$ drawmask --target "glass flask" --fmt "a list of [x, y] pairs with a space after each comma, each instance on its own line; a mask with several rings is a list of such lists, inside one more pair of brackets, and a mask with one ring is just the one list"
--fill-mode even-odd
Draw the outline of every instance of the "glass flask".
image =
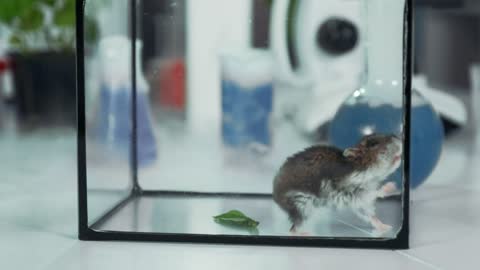
[[[335, 146], [342, 148], [352, 147], [361, 137], [376, 133], [391, 133], [398, 134], [403, 132], [404, 122], [404, 101], [402, 97], [396, 94], [404, 86], [401, 82], [403, 79], [400, 71], [403, 67], [401, 63], [402, 59], [388, 49], [397, 50], [401, 44], [400, 36], [395, 36], [395, 26], [391, 24], [378, 24], [372, 23], [367, 25], [369, 34], [364, 49], [364, 54], [366, 58], [363, 76], [359, 82], [359, 86], [338, 109], [330, 124], [328, 134], [328, 141]], [[411, 154], [410, 175], [410, 186], [415, 189], [425, 182], [434, 169], [440, 158], [444, 137], [444, 129], [440, 117], [429, 102], [417, 90], [412, 90], [411, 103], [411, 119], [410, 150]], [[402, 168], [398, 168], [394, 174], [390, 175], [386, 181], [393, 181], [397, 187], [401, 187], [403, 182]], [[367, 9], [368, 18], [383, 17], [379, 5], [376, 9]], [[398, 63], [387, 67], [380, 63]], [[376, 39], [386, 39], [381, 41]]]
[[[77, 23], [79, 131], [78, 143], [79, 189], [79, 238], [85, 240], [122, 240], [320, 246], [387, 248], [408, 248], [409, 178], [404, 172], [409, 165], [411, 76], [411, 0], [314, 0], [296, 1], [230, 0], [116, 0], [101, 7], [95, 4], [96, 0], [79, 0], [77, 6]], [[318, 30], [323, 41], [315, 50], [302, 51], [302, 57], [315, 59], [320, 54], [336, 67], [366, 67], [356, 85], [351, 81], [343, 86], [386, 83], [379, 91], [369, 91], [373, 98], [385, 99], [396, 108], [395, 130], [366, 134], [347, 147], [318, 143], [305, 135], [297, 124], [282, 115], [278, 100], [284, 101], [301, 92], [310, 79], [290, 86], [282, 78], [281, 62], [274, 50], [277, 40], [270, 40], [265, 48], [252, 45], [274, 19], [267, 13], [256, 13], [256, 8], [278, 11], [293, 5], [305, 11], [311, 7], [323, 12], [301, 12], [296, 16], [299, 21], [308, 22], [312, 29], [301, 39], [318, 45]], [[107, 18], [124, 18], [115, 22], [115, 35], [100, 31], [99, 38], [87, 47], [102, 52], [103, 41], [122, 36], [109, 42], [120, 51], [114, 55], [96, 53], [99, 65], [108, 67], [107, 78], [112, 89], [100, 89], [99, 101], [84, 98], [92, 84], [85, 84], [95, 72], [85, 61], [87, 27], [85, 16], [99, 8]], [[173, 72], [154, 59], [175, 59], [178, 53], [175, 49], [177, 39], [186, 50], [181, 72]], [[358, 40], [347, 48], [335, 38], [346, 33], [337, 25], [351, 19]], [[153, 83], [158, 93], [182, 92], [185, 98], [150, 102], [148, 90]], [[186, 113], [180, 128], [164, 118], [166, 101], [172, 110], [180, 109]], [[346, 57], [352, 46], [368, 50], [368, 57]], [[321, 81], [338, 80], [337, 70], [325, 70]], [[402, 175], [397, 190], [389, 176], [398, 169]], [[149, 76], [143, 77], [139, 63], [148, 63]], [[185, 80], [181, 87], [170, 87], [176, 80]], [[354, 116], [371, 118], [371, 114], [360, 112]], [[292, 99], [298, 108], [303, 106], [301, 99]], [[343, 122], [338, 125], [347, 127], [353, 116]], [[158, 34], [147, 29], [163, 29]], [[307, 106], [316, 106], [314, 98]], [[149, 115], [149, 105], [156, 114]], [[168, 83], [158, 84], [158, 78]], [[171, 28], [166, 24], [179, 24]]]

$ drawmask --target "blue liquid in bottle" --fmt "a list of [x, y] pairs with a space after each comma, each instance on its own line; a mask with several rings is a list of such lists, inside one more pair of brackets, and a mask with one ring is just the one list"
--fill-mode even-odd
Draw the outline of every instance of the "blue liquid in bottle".
[[246, 89], [229, 80], [222, 80], [222, 132], [223, 142], [230, 147], [237, 148], [247, 147], [251, 144], [256, 144], [266, 146], [270, 146], [272, 137], [271, 132], [271, 124], [270, 122], [272, 110], [272, 101], [273, 89], [272, 84], [266, 84], [250, 89]]
[[[98, 143], [107, 146], [108, 150], [122, 155], [125, 159], [130, 159], [132, 122], [131, 115], [131, 89], [125, 88], [111, 89], [103, 85], [100, 94], [99, 108], [97, 112], [93, 136]], [[137, 95], [137, 151], [138, 165], [141, 167], [149, 165], [157, 159], [157, 148], [152, 126], [149, 103], [146, 93], [139, 92]]]

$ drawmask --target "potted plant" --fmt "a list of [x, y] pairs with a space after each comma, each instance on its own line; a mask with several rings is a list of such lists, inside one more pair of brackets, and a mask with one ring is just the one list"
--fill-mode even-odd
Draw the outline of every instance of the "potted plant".
[[[11, 61], [15, 86], [15, 102], [18, 114], [24, 123], [59, 124], [75, 124], [75, 93], [76, 89], [75, 76], [75, 12], [76, 0], [9, 0], [0, 2], [0, 24], [7, 28], [9, 35], [10, 61]], [[98, 31], [93, 19], [86, 24], [87, 36], [90, 41], [94, 40]]]

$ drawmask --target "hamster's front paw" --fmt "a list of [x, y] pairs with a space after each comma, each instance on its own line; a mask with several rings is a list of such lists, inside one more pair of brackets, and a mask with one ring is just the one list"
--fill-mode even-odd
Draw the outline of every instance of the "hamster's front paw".
[[392, 195], [398, 191], [395, 183], [393, 182], [388, 182], [382, 186], [378, 192], [378, 197], [380, 198], [384, 198], [389, 196]]
[[375, 230], [375, 231], [383, 234], [390, 231], [392, 228], [392, 226], [382, 223], [378, 218], [374, 217], [373, 219], [372, 217], [371, 223]]
[[391, 229], [392, 231], [392, 226], [387, 224], [383, 224], [383, 223], [379, 225], [376, 229], [377, 230], [384, 233], [389, 232]]
[[371, 232], [374, 237], [384, 237], [389, 234], [390, 230], [391, 231], [391, 226], [387, 225], [386, 226], [390, 227], [389, 229], [375, 229]]

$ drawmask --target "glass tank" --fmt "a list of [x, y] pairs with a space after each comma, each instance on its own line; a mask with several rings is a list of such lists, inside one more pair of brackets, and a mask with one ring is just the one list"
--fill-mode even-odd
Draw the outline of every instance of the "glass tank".
[[[408, 0], [112, 0], [77, 0], [79, 221], [80, 239], [158, 241], [389, 248], [408, 248], [408, 237], [409, 163], [411, 83], [411, 4]], [[328, 136], [319, 135], [326, 128]]]

